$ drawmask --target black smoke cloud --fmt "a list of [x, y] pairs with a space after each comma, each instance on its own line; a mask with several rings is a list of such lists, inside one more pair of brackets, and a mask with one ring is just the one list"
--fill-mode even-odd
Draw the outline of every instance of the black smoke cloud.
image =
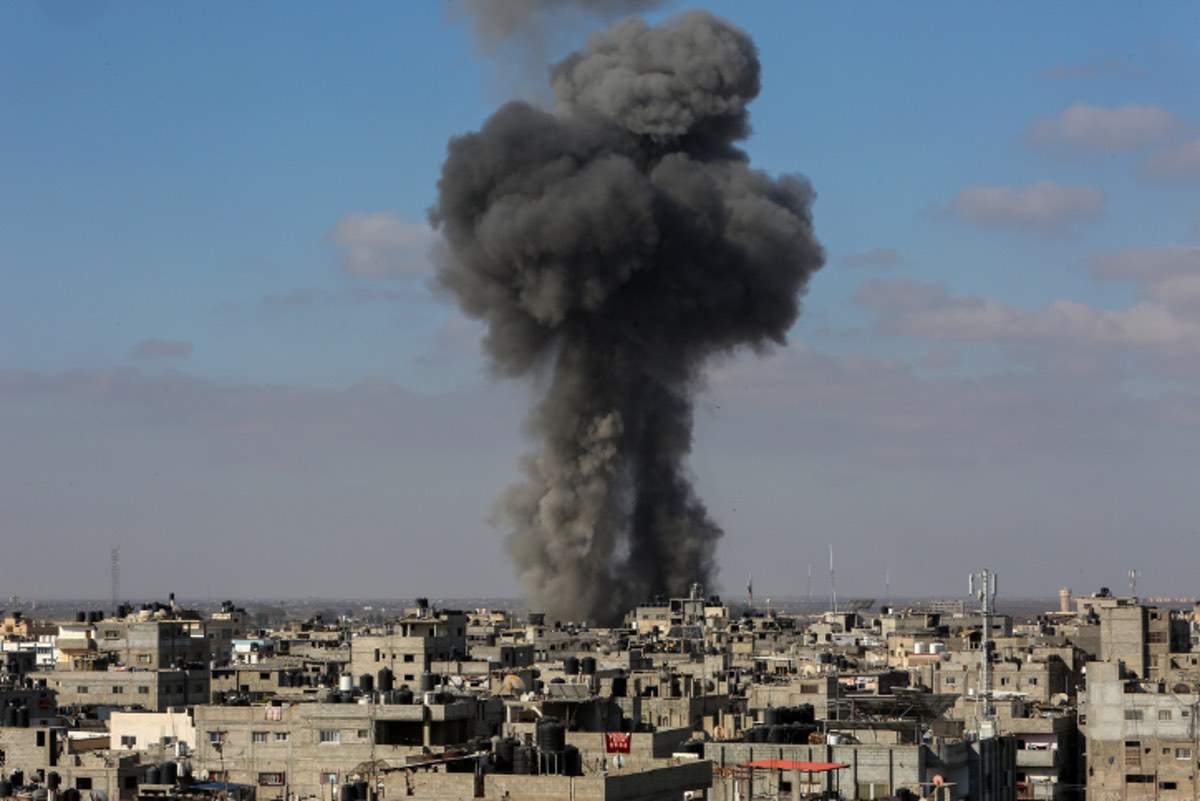
[[747, 347], [760, 352], [784, 342], [809, 278], [825, 260], [812, 230], [810, 185], [798, 175], [773, 178], [750, 167], [735, 143], [749, 133], [747, 105], [759, 92], [759, 62], [748, 34], [704, 11], [677, 15], [656, 28], [633, 16], [590, 38], [585, 48], [552, 69], [556, 108], [551, 113], [517, 101], [500, 108], [478, 131], [451, 140], [431, 218], [446, 242], [436, 278], [468, 315], [486, 321], [485, 350], [496, 375], [536, 378], [544, 392], [527, 425], [541, 446], [521, 461], [525, 478], [497, 502], [497, 515], [513, 530], [507, 545], [533, 604], [563, 618], [610, 622], [648, 596], [685, 593], [692, 582], [712, 583], [720, 529], [693, 490], [686, 464], [692, 446], [693, 399], [701, 387], [704, 367], [713, 357]]

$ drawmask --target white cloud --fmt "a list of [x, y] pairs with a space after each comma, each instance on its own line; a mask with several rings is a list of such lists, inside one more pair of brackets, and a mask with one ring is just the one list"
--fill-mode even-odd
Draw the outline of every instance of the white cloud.
[[1167, 146], [1151, 154], [1142, 166], [1142, 173], [1148, 177], [1163, 181], [1184, 181], [1200, 178], [1200, 136], [1192, 139]]
[[1176, 244], [1162, 246], [1127, 249], [1112, 255], [1092, 257], [1088, 265], [1093, 276], [1099, 279], [1126, 279], [1144, 282], [1143, 297], [1150, 301], [1178, 311], [1195, 310], [1200, 309], [1200, 248]]
[[972, 185], [961, 191], [951, 203], [949, 211], [952, 215], [967, 221], [980, 224], [1033, 229], [1045, 232], [1061, 232], [1074, 223], [1097, 218], [1108, 198], [1104, 192], [1086, 187], [1066, 187], [1047, 180], [1023, 189], [1000, 186]]
[[330, 240], [342, 249], [340, 263], [344, 272], [352, 276], [392, 278], [396, 277], [428, 274], [431, 270], [428, 251], [436, 239], [436, 234], [427, 223], [410, 221], [390, 212], [368, 214], [353, 212], [340, 219], [330, 232]]
[[1114, 108], [1106, 108], [1077, 102], [1056, 116], [1042, 119], [1034, 123], [1026, 132], [1026, 140], [1033, 146], [1087, 151], [1097, 153], [1113, 153], [1137, 149], [1163, 143], [1184, 127], [1182, 121], [1175, 115], [1156, 104], [1128, 104]]
[[1069, 300], [1054, 301], [1038, 311], [1023, 310], [991, 299], [951, 293], [946, 287], [907, 280], [864, 282], [856, 297], [856, 303], [876, 313], [884, 330], [940, 341], [979, 341], [1001, 343], [1033, 343], [1079, 347], [1112, 347], [1161, 349], [1194, 357], [1200, 350], [1200, 322], [1188, 315], [1180, 315], [1171, 305], [1153, 300], [1142, 301], [1126, 309], [1104, 309]]
[[1200, 248], [1176, 244], [1162, 246], [1125, 249], [1113, 255], [1093, 257], [1089, 262], [1089, 268], [1094, 277], [1102, 279], [1136, 279], [1145, 280], [1177, 275], [1200, 274]]

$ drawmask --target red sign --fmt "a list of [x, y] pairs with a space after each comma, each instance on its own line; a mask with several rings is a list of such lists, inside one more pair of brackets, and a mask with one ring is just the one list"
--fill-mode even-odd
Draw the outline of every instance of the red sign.
[[605, 733], [606, 753], [617, 753], [626, 754], [630, 753], [631, 737], [631, 733], [615, 732]]

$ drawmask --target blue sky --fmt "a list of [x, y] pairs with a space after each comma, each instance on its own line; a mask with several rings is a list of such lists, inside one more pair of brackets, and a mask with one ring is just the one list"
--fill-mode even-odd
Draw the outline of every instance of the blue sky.
[[[510, 95], [549, 102], [537, 74], [474, 47], [469, 23], [440, 3], [79, 3], [0, 4], [0, 533], [0, 596], [107, 596], [109, 548], [120, 544], [126, 595], [517, 595], [501, 532], [487, 523], [491, 503], [516, 476], [528, 386], [488, 380], [475, 326], [431, 290], [426, 222], [448, 138], [476, 129]], [[838, 551], [839, 594], [882, 595], [885, 572], [894, 594], [962, 594], [965, 574], [989, 566], [1015, 596], [1121, 587], [1128, 568], [1139, 568], [1147, 595], [1197, 595], [1189, 563], [1172, 557], [1198, 534], [1194, 480], [1200, 444], [1200, 62], [1195, 4], [872, 4], [706, 3], [757, 41], [764, 79], [745, 150], [759, 169], [807, 174], [816, 189], [815, 229], [828, 254], [786, 348], [714, 364], [699, 405], [693, 466], [701, 492], [724, 529], [721, 590], [736, 596], [753, 570], [757, 595], [805, 594], [810, 563], [825, 594], [828, 543]], [[553, 58], [583, 44], [587, 25], [554, 30]], [[674, 3], [648, 15], [653, 20], [692, 6]]]

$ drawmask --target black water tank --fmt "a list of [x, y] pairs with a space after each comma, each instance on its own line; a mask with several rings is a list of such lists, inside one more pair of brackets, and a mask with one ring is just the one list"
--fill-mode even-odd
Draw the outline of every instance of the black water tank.
[[617, 676], [612, 679], [611, 688], [611, 693], [612, 697], [625, 697], [627, 693], [627, 687], [628, 681], [625, 676]]
[[779, 724], [781, 715], [778, 709], [774, 707], [768, 707], [764, 709], [762, 721], [763, 725], [768, 726], [774, 726]]
[[394, 698], [396, 703], [401, 704], [412, 704], [415, 699], [415, 695], [413, 691], [406, 686], [394, 691]]
[[161, 770], [157, 765], [151, 765], [146, 772], [146, 783], [152, 785], [158, 785], [162, 783]]
[[9, 798], [13, 796], [14, 788], [11, 782], [7, 780], [0, 780], [0, 798]]
[[362, 693], [369, 694], [373, 692], [374, 688], [374, 677], [368, 673], [363, 673], [359, 679], [359, 687]]
[[420, 677], [420, 683], [419, 687], [421, 692], [429, 692], [435, 690], [435, 678], [433, 674], [428, 672], [423, 672]]
[[569, 676], [576, 676], [579, 672], [580, 666], [579, 659], [573, 656], [572, 657], [568, 657], [563, 660], [563, 669], [565, 674]]
[[15, 788], [19, 788], [25, 786], [25, 778], [22, 770], [14, 770], [10, 775], [10, 780]]
[[75, 619], [77, 623], [82, 623], [87, 621], [87, 613], [83, 611], [77, 611]]
[[80, 801], [81, 796], [79, 790], [73, 787], [69, 787], [62, 792], [61, 797], [62, 801]]
[[496, 755], [497, 765], [501, 770], [512, 769], [515, 751], [519, 743], [515, 738], [509, 737], [505, 737], [500, 739], [496, 747]]
[[368, 781], [358, 781], [353, 784], [356, 798], [360, 801], [367, 801], [368, 797]]
[[30, 712], [27, 706], [22, 705], [16, 709], [16, 725], [20, 728], [30, 728]]
[[534, 747], [521, 745], [516, 747], [513, 755], [512, 772], [518, 775], [526, 775], [531, 774], [536, 754]]
[[172, 761], [164, 762], [160, 767], [160, 771], [163, 784], [172, 785], [176, 783], [178, 775], [177, 772], [177, 764]]
[[394, 674], [388, 667], [383, 667], [377, 673], [377, 680], [378, 690], [382, 693], [386, 693], [391, 692], [394, 688]]
[[341, 786], [340, 801], [357, 801], [356, 786], [352, 783], [348, 783]]
[[597, 670], [597, 662], [595, 657], [586, 656], [581, 659], [581, 665], [582, 673], [586, 675], [594, 675]]
[[17, 725], [17, 707], [12, 704], [5, 707], [3, 715], [3, 726], [10, 728], [15, 728]]
[[550, 716], [539, 719], [536, 730], [536, 744], [541, 751], [550, 752], [562, 752], [565, 746], [565, 726], [556, 718]]
[[578, 776], [582, 775], [582, 755], [578, 748], [572, 745], [567, 745], [564, 752], [564, 759], [563, 774], [569, 776]]

